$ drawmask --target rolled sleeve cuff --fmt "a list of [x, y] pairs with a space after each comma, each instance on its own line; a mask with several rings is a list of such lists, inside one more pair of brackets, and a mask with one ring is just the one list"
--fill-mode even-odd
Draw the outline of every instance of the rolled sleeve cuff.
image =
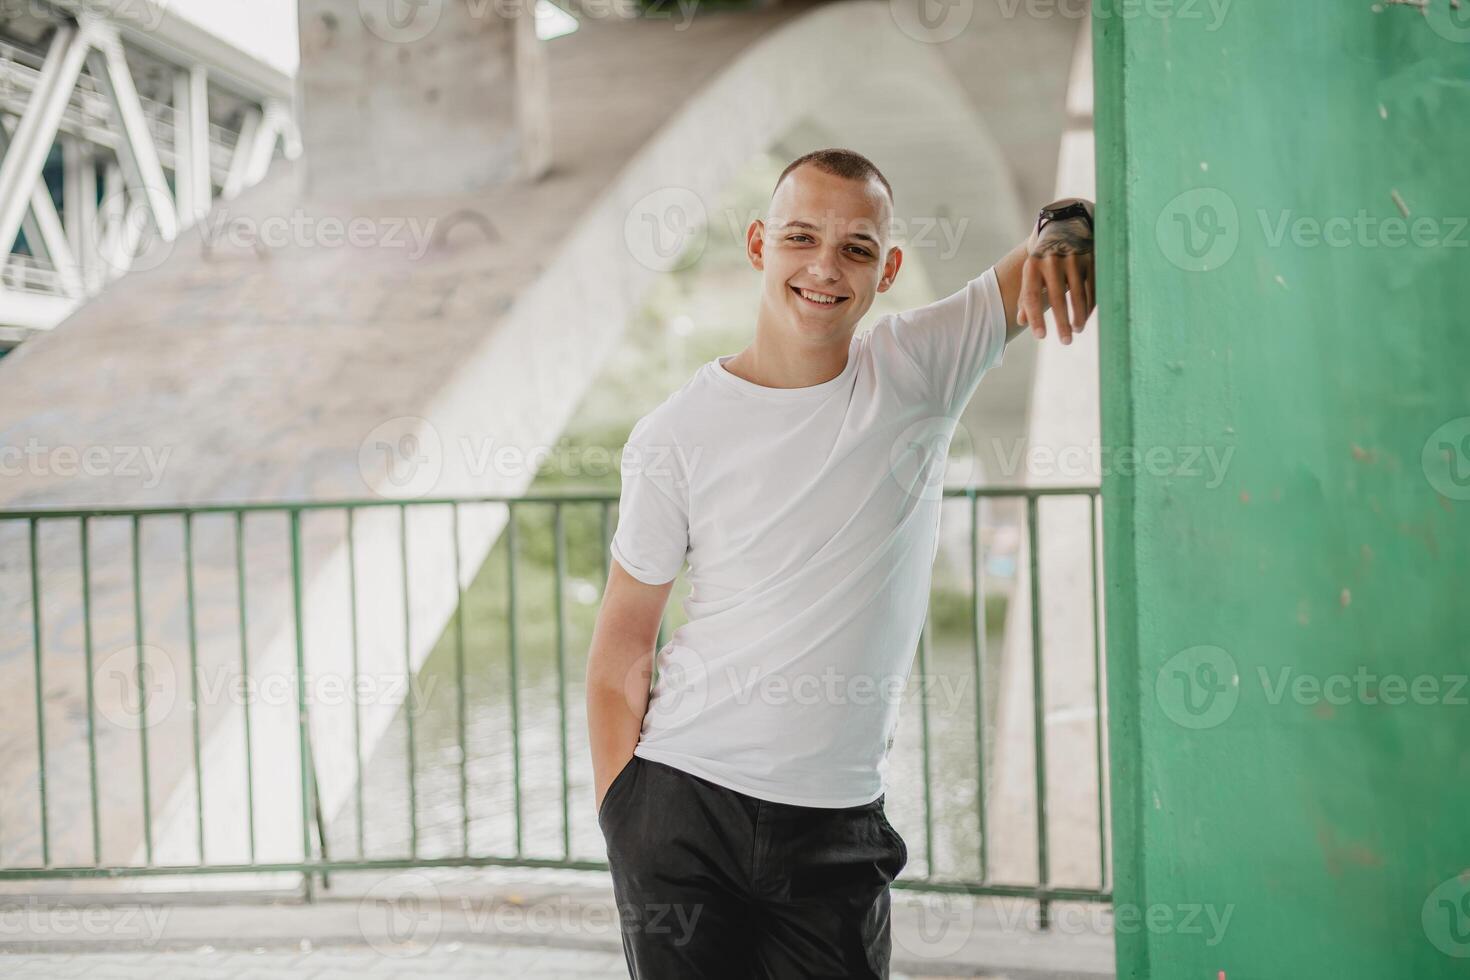
[[661, 585], [669, 582], [676, 578], [680, 569], [676, 568], [669, 572], [665, 572], [651, 566], [638, 563], [627, 556], [615, 536], [610, 546], [611, 556], [633, 577], [644, 584], [653, 585]]

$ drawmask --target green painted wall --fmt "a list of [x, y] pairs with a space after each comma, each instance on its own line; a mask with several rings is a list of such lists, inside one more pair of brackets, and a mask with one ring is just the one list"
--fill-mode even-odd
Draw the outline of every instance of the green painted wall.
[[1109, 464], [1104, 480], [1119, 976], [1162, 979], [1470, 977], [1470, 638], [1470, 61], [1470, 3], [1428, 0], [1428, 7], [1314, 0], [1297, 4], [1098, 1], [1095, 7], [1103, 421]]

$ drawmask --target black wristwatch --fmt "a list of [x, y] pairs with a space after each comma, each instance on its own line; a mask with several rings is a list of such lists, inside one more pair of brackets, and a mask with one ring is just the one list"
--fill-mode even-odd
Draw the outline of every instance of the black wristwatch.
[[1093, 219], [1085, 205], [1081, 202], [1075, 202], [1059, 208], [1044, 207], [1040, 210], [1035, 230], [1036, 234], [1040, 232], [1045, 222], [1081, 216], [1086, 222], [1090, 233], [1093, 233]]

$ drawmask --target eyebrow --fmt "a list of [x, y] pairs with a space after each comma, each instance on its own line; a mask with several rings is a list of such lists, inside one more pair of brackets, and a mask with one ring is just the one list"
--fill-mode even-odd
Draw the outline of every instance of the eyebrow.
[[[793, 219], [779, 226], [780, 230], [795, 228], [799, 228], [814, 231], [821, 230], [815, 225], [804, 221]], [[876, 245], [878, 244], [876, 239], [872, 236], [858, 232], [850, 233], [849, 237], [866, 241]]]

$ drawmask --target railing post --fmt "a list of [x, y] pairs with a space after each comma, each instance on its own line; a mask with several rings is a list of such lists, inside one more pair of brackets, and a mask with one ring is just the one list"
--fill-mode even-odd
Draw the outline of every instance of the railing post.
[[358, 684], [360, 671], [357, 602], [357, 592], [354, 508], [349, 505], [346, 509], [346, 522], [351, 650], [351, 689], [354, 693], [352, 713], [355, 784], [355, 824], [358, 860], [364, 859], [364, 803], [363, 784], [364, 774], [361, 746], [361, 695]]
[[301, 830], [305, 897], [307, 901], [314, 901], [314, 873], [310, 867], [312, 860], [311, 834], [313, 786], [304, 658], [304, 629], [301, 573], [302, 565], [300, 526], [300, 509], [292, 508], [289, 513], [291, 557], [291, 583], [294, 617], [294, 632], [298, 711], [298, 738], [301, 792]]
[[144, 624], [141, 577], [141, 544], [140, 515], [136, 513], [132, 515], [131, 528], [135, 640], [135, 665], [139, 702], [139, 715], [138, 719], [141, 756], [141, 782], [144, 825], [146, 865], [153, 865], [153, 849], [148, 740], [146, 665], [144, 661]]
[[196, 834], [200, 865], [206, 863], [200, 717], [199, 690], [198, 679], [199, 675], [192, 528], [192, 512], [185, 511], [183, 527], [185, 567], [187, 627], [190, 667], [190, 705], [192, 736], [193, 762], [196, 786]]
[[90, 557], [89, 518], [84, 516], [80, 518], [79, 539], [81, 565], [82, 611], [84, 638], [84, 659], [86, 674], [86, 687], [88, 755], [93, 857], [94, 865], [101, 866], [99, 795], [97, 768], [95, 729], [95, 702], [94, 651], [91, 614]]
[[249, 860], [251, 864], [256, 864], [256, 837], [254, 815], [253, 754], [250, 709], [247, 596], [247, 580], [244, 533], [244, 510], [237, 510], [234, 515], [237, 591], [237, 600], [239, 611], [239, 653], [241, 677], [242, 715], [245, 760], [246, 812]]
[[466, 612], [466, 590], [461, 581], [463, 575], [460, 536], [459, 505], [455, 502], [451, 507], [451, 528], [453, 539], [454, 584], [457, 596], [455, 619], [455, 659], [457, 702], [456, 713], [461, 819], [462, 856], [469, 857], [469, 805], [466, 720], [467, 701], [465, 687], [466, 680], [464, 623]]
[[560, 748], [562, 826], [564, 859], [570, 860], [571, 855], [570, 814], [569, 750], [567, 724], [565, 653], [565, 619], [564, 580], [566, 568], [564, 515], [562, 502], [553, 502], [555, 647], [557, 678], [558, 725]]
[[410, 835], [410, 857], [416, 861], [418, 857], [418, 833], [416, 797], [416, 759], [414, 713], [414, 675], [412, 663], [412, 647], [407, 535], [407, 503], [399, 503], [400, 557], [402, 583], [404, 630], [403, 663], [408, 687], [403, 711], [407, 727], [407, 746]]
[[1094, 728], [1097, 781], [1096, 793], [1098, 813], [1099, 861], [1099, 890], [1106, 890], [1108, 877], [1108, 843], [1105, 786], [1105, 758], [1103, 708], [1104, 673], [1102, 664], [1100, 612], [1101, 602], [1098, 558], [1099, 494], [1095, 491], [1089, 494], [1089, 516], [1091, 552], [1090, 577], [1092, 588], [1092, 612], [1095, 721]]
[[972, 487], [967, 494], [970, 504], [970, 522], [972, 659], [975, 676], [975, 717], [977, 776], [976, 802], [978, 818], [978, 879], [983, 882], [988, 878], [987, 778], [984, 698], [986, 691], [984, 680], [986, 645], [985, 631], [987, 627], [984, 599], [983, 557], [979, 545], [979, 500]]
[[515, 854], [521, 858], [524, 849], [523, 830], [523, 802], [522, 797], [518, 668], [518, 642], [516, 544], [515, 509], [513, 502], [506, 502], [507, 517], [504, 531], [507, 561], [507, 626], [508, 656], [514, 807]]
[[[1030, 605], [1032, 640], [1032, 692], [1038, 876], [1038, 887], [1045, 890], [1049, 884], [1045, 712], [1040, 599], [1038, 521], [1038, 495], [1031, 491], [1026, 497], [1028, 534]], [[1043, 931], [1050, 928], [1050, 901], [1042, 897], [1039, 908], [1039, 926]]]
[[920, 713], [922, 782], [925, 840], [925, 878], [934, 877], [934, 828], [931, 772], [932, 774], [929, 718], [926, 688], [928, 684], [931, 637], [931, 617], [926, 609], [926, 615], [921, 627], [919, 650], [919, 687], [918, 692]]
[[32, 611], [33, 645], [38, 768], [38, 779], [43, 867], [51, 865], [49, 833], [43, 683], [43, 664], [42, 617], [38, 546], [38, 520], [33, 516], [29, 521], [29, 553]]

